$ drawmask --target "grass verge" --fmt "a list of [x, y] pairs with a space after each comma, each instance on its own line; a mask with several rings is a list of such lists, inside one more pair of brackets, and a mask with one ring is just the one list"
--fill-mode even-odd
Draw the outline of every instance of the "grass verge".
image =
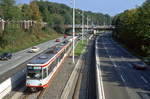
[[0, 54], [4, 53], [5, 52], [11, 52], [12, 53], [23, 50], [32, 46], [39, 45], [37, 44], [43, 43], [50, 40], [54, 39], [58, 37], [63, 36], [64, 35], [60, 34], [53, 32], [55, 33], [47, 34], [42, 33], [38, 35], [40, 36], [29, 34], [31, 35], [26, 34], [25, 36], [24, 34], [24, 37], [17, 39], [18, 40], [13, 42], [15, 43], [9, 44], [4, 48], [1, 48], [0, 46]]
[[85, 47], [87, 43], [86, 39], [85, 41], [84, 39], [82, 44], [82, 40], [80, 40], [77, 45], [75, 49], [75, 55], [78, 56], [82, 54], [82, 51]]

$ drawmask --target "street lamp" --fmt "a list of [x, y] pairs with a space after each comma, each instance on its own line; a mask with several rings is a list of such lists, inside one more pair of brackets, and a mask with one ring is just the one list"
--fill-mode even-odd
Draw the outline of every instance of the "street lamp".
[[87, 34], [88, 32], [88, 28], [89, 22], [89, 18], [87, 16]]
[[73, 0], [73, 56], [72, 57], [73, 63], [75, 63], [74, 56], [75, 52], [74, 54], [75, 47], [75, 43], [74, 39], [75, 33], [75, 0]]
[[78, 14], [82, 16], [82, 24], [81, 22], [82, 26], [82, 42], [83, 44], [83, 40], [84, 28], [84, 10], [81, 11], [83, 12], [78, 12]]
[[82, 9], [82, 42], [83, 44], [83, 40], [84, 28], [84, 11]]

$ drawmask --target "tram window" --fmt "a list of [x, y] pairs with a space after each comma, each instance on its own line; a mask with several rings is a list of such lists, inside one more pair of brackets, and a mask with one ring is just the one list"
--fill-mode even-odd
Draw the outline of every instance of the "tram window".
[[64, 57], [64, 53], [63, 51], [60, 55], [60, 60]]
[[55, 61], [53, 61], [51, 65], [49, 67], [48, 73], [50, 73], [54, 68], [57, 64], [57, 63], [56, 59]]
[[55, 60], [55, 65], [56, 67], [59, 62], [59, 58], [58, 56]]
[[69, 49], [69, 45], [66, 49], [66, 53]]
[[42, 77], [42, 71], [39, 69], [35, 69], [37, 70], [28, 70], [27, 77], [29, 79], [41, 79]]
[[43, 69], [43, 79], [47, 77], [47, 69], [45, 69], [47, 68]]

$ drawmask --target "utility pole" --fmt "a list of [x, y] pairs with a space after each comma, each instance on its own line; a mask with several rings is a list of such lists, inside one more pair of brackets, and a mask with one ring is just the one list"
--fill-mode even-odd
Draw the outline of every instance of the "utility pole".
[[75, 46], [75, 37], [74, 39], [75, 35], [75, 0], [73, 0], [73, 56], [72, 57], [73, 63], [75, 63], [74, 56], [75, 52], [74, 54]]
[[88, 31], [88, 16], [87, 18], [87, 33]]
[[82, 9], [82, 42], [83, 44], [83, 40], [84, 28], [84, 11]]

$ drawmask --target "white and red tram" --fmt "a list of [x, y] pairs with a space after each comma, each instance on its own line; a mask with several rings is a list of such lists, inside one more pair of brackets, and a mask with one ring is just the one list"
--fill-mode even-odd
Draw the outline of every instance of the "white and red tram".
[[45, 53], [40, 55], [27, 64], [27, 69], [26, 82], [26, 86], [31, 89], [42, 88], [48, 87], [48, 85], [54, 77], [57, 72], [57, 71], [59, 68], [64, 59], [69, 53], [72, 47], [70, 46], [72, 46], [72, 42], [66, 41], [68, 42], [64, 42], [59, 44], [54, 47], [48, 49]]

